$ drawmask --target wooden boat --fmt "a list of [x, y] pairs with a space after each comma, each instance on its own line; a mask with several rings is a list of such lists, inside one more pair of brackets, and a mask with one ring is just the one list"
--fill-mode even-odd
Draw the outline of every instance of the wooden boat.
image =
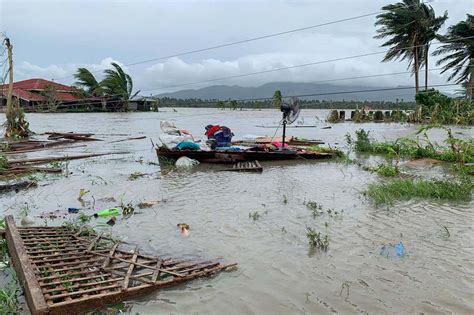
[[312, 152], [301, 150], [268, 151], [251, 151], [247, 150], [239, 151], [220, 151], [212, 150], [208, 151], [190, 150], [170, 150], [163, 147], [156, 148], [158, 158], [163, 158], [176, 160], [181, 157], [185, 156], [189, 158], [194, 159], [202, 163], [233, 163], [247, 161], [255, 161], [292, 160], [301, 159], [306, 160], [325, 159], [334, 157], [335, 153]]

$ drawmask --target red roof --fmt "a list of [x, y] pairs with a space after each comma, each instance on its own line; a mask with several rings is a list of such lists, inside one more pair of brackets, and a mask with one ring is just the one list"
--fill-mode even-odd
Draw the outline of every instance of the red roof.
[[[13, 83], [13, 95], [19, 98], [29, 101], [44, 101], [45, 97], [37, 93], [42, 91], [48, 87], [52, 87], [55, 91], [55, 98], [59, 101], [65, 102], [72, 101], [82, 100], [84, 99], [73, 94], [79, 90], [72, 87], [43, 79], [36, 78], [38, 79], [31, 79], [19, 81]], [[7, 95], [8, 88], [8, 84], [3, 84], [5, 85], [0, 85], [0, 90], [3, 95]]]
[[[39, 78], [34, 78], [36, 79], [31, 79], [14, 82], [13, 85], [14, 89], [18, 88], [24, 90], [42, 90], [46, 88], [47, 87], [52, 87], [58, 91], [73, 91], [77, 90], [72, 87], [43, 79]], [[2, 86], [7, 88], [8, 83]]]

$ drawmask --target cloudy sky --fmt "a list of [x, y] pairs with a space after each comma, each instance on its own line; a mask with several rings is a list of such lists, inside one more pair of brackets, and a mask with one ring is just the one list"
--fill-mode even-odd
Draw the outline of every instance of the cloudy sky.
[[[214, 84], [253, 86], [275, 81], [309, 82], [406, 71], [406, 63], [399, 62], [380, 63], [381, 54], [262, 74], [179, 87], [173, 86], [274, 69], [381, 51], [381, 40], [373, 39], [375, 16], [368, 17], [223, 48], [135, 65], [130, 64], [212, 46], [376, 12], [391, 0], [236, 1], [154, 1], [132, 0], [124, 1], [52, 0], [0, 0], [0, 29], [9, 36], [14, 46], [15, 80], [40, 77], [68, 84], [73, 82], [71, 75], [79, 66], [99, 71], [109, 66], [112, 60], [122, 64], [133, 77], [135, 86], [146, 95], [187, 88], [197, 88]], [[466, 13], [474, 12], [474, 0], [435, 0], [430, 3], [439, 16], [447, 9], [449, 18], [442, 32], [450, 25], [466, 18]], [[343, 81], [336, 84], [379, 86], [413, 85], [413, 79], [407, 74]], [[430, 76], [431, 84], [444, 84], [446, 76], [441, 76], [438, 71], [431, 71]], [[432, 57], [430, 68], [437, 68]]]

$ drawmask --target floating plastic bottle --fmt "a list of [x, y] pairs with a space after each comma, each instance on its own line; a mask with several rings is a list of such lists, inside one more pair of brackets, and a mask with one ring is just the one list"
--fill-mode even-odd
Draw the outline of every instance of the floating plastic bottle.
[[105, 217], [119, 215], [119, 209], [117, 208], [108, 208], [110, 209], [105, 209], [98, 212], [94, 214], [94, 217]]

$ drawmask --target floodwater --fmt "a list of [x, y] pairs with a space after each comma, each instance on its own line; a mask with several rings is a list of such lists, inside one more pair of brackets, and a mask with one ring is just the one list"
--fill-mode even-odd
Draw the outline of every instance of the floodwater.
[[[215, 109], [166, 109], [158, 113], [27, 114], [32, 130], [37, 132], [54, 131], [90, 132], [107, 141], [87, 143], [87, 147], [50, 150], [30, 155], [56, 155], [89, 152], [127, 151], [131, 153], [73, 161], [68, 164], [69, 176], [40, 175], [38, 188], [0, 195], [1, 215], [14, 214], [18, 219], [20, 210], [26, 206], [38, 225], [45, 224], [38, 214], [58, 210], [65, 213], [68, 207], [80, 207], [78, 196], [81, 188], [91, 190], [84, 198], [90, 208], [87, 214], [120, 203], [163, 200], [159, 205], [148, 209], [137, 209], [135, 214], [126, 220], [119, 219], [110, 232], [137, 245], [148, 252], [180, 257], [212, 258], [222, 256], [225, 262], [239, 264], [238, 269], [159, 291], [125, 304], [130, 314], [284, 314], [369, 313], [373, 314], [438, 313], [472, 314], [474, 310], [474, 202], [456, 204], [443, 202], [414, 200], [376, 209], [363, 195], [368, 184], [381, 179], [355, 166], [333, 161], [263, 163], [263, 174], [218, 172], [212, 167], [201, 165], [190, 171], [162, 171], [159, 166], [148, 162], [158, 162], [149, 139], [158, 142], [159, 120], [172, 120], [197, 136], [202, 136], [205, 125], [213, 123], [229, 126], [238, 138], [248, 134], [273, 135], [276, 129], [256, 127], [258, 125], [277, 125], [281, 116], [277, 110], [223, 112]], [[300, 120], [317, 128], [288, 128], [289, 135], [324, 140], [334, 146], [343, 146], [345, 134], [361, 128], [369, 129], [378, 140], [414, 135], [417, 126], [402, 124], [334, 124], [331, 129], [322, 129], [326, 112], [318, 110], [303, 110]], [[306, 235], [306, 226], [329, 236], [329, 247], [327, 253], [310, 249]], [[308, 201], [315, 201], [326, 209], [333, 209], [343, 214], [333, 216], [325, 213], [315, 218], [304, 204]], [[391, 248], [401, 240], [407, 252], [401, 257], [380, 255], [382, 245]], [[188, 237], [181, 235], [176, 223], [188, 223], [191, 231]], [[108, 143], [113, 140], [142, 135], [148, 136], [145, 140]], [[150, 175], [129, 181], [132, 172], [142, 172]], [[443, 132], [430, 132], [432, 140], [442, 141]], [[458, 129], [466, 137], [474, 136], [473, 128]], [[248, 216], [256, 211], [261, 215], [256, 221]], [[47, 224], [59, 224], [63, 219], [55, 219]], [[428, 172], [437, 173], [444, 171], [435, 167]], [[98, 219], [93, 223], [104, 223], [107, 219]]]

